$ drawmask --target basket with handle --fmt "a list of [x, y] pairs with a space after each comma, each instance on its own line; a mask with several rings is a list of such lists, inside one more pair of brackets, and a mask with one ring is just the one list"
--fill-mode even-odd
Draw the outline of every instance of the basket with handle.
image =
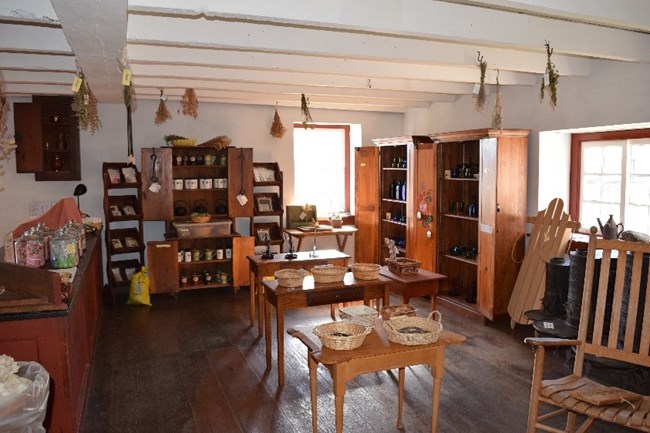
[[443, 328], [441, 320], [441, 315], [439, 311], [435, 310], [429, 314], [428, 318], [420, 317], [399, 316], [383, 322], [383, 327], [386, 333], [388, 340], [394, 343], [406, 345], [421, 345], [433, 343], [437, 341]]
[[380, 265], [372, 263], [355, 263], [350, 266], [351, 270], [355, 279], [364, 280], [374, 280], [379, 278]]
[[331, 322], [319, 325], [313, 328], [313, 334], [317, 336], [325, 347], [336, 350], [349, 350], [357, 348], [362, 344], [366, 337], [373, 329], [361, 324], [348, 321], [341, 321], [339, 322]]
[[340, 266], [328, 264], [324, 265], [315, 266], [310, 270], [313, 275], [315, 283], [329, 283], [342, 282], [347, 271], [347, 268]]

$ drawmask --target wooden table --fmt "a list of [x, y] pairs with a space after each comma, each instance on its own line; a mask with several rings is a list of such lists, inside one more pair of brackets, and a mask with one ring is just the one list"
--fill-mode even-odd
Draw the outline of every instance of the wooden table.
[[[310, 238], [328, 236], [335, 236], [339, 251], [344, 252], [348, 237], [359, 231], [355, 226], [343, 226], [340, 228], [331, 228], [314, 231], [304, 231], [297, 229], [284, 228], [283, 231], [298, 240], [296, 250], [300, 251], [303, 239], [306, 238]], [[322, 226], [326, 228], [330, 226]]]
[[377, 280], [355, 280], [351, 271], [345, 274], [344, 281], [339, 283], [315, 284], [312, 276], [305, 277], [302, 288], [287, 288], [278, 285], [278, 281], [274, 280], [263, 281], [265, 297], [265, 330], [266, 358], [267, 370], [271, 365], [271, 306], [276, 307], [277, 342], [278, 378], [279, 387], [284, 384], [284, 322], [283, 315], [285, 309], [290, 309], [363, 300], [366, 305], [373, 299], [381, 299], [384, 305], [389, 305], [388, 279], [380, 276]]
[[390, 287], [391, 292], [398, 294], [402, 297], [402, 303], [408, 304], [411, 297], [422, 296], [431, 296], [431, 310], [436, 310], [436, 298], [438, 291], [439, 281], [447, 279], [447, 276], [422, 269], [416, 274], [399, 275], [391, 272], [387, 266], [382, 266], [379, 271], [380, 275], [387, 277], [391, 280]]
[[443, 330], [437, 342], [427, 345], [407, 346], [389, 342], [382, 326], [382, 320], [380, 317], [375, 323], [374, 331], [369, 334], [359, 348], [351, 350], [341, 351], [322, 347], [320, 341], [311, 331], [311, 327], [298, 327], [287, 332], [301, 341], [308, 347], [308, 359], [313, 432], [317, 433], [317, 383], [316, 372], [319, 363], [324, 365], [332, 376], [335, 399], [335, 412], [336, 432], [341, 433], [343, 429], [343, 407], [346, 384], [360, 374], [375, 372], [398, 368], [398, 402], [397, 429], [403, 429], [402, 414], [404, 387], [404, 368], [420, 364], [429, 365], [433, 380], [431, 433], [435, 433], [437, 430], [441, 383], [444, 373], [445, 347], [451, 344], [460, 344], [465, 341], [465, 337], [452, 332]]
[[310, 257], [308, 252], [298, 252], [296, 259], [286, 259], [284, 253], [276, 253], [272, 259], [262, 259], [261, 255], [248, 256], [250, 272], [250, 323], [254, 326], [255, 314], [255, 294], [257, 291], [258, 319], [258, 336], [261, 336], [263, 331], [263, 312], [264, 304], [262, 280], [267, 276], [273, 276], [275, 272], [281, 269], [297, 269], [301, 268], [308, 270], [317, 265], [330, 264], [342, 266], [347, 266], [350, 256], [341, 252], [334, 250], [321, 250], [317, 252], [317, 257]]

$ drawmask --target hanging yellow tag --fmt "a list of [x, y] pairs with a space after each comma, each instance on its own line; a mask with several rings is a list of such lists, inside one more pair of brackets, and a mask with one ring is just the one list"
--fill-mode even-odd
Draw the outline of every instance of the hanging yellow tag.
[[79, 91], [82, 84], [83, 80], [80, 76], [76, 75], [73, 81], [71, 88], [74, 93], [76, 93]]
[[122, 76], [122, 84], [125, 86], [130, 86], [131, 82], [132, 73], [130, 69], [126, 68], [124, 68]]

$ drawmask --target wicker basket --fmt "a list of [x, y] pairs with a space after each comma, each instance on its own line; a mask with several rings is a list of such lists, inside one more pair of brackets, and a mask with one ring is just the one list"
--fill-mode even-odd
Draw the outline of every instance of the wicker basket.
[[194, 223], [206, 223], [210, 221], [211, 217], [212, 216], [204, 214], [196, 213], [192, 213], [190, 217], [191, 217], [191, 221]]
[[403, 258], [389, 259], [385, 259], [389, 270], [393, 273], [399, 275], [418, 274], [421, 262], [419, 261], [407, 258]]
[[313, 332], [321, 341], [324, 347], [336, 350], [349, 350], [357, 348], [362, 344], [366, 337], [373, 329], [361, 324], [347, 321], [333, 322], [327, 323], [314, 327]]
[[415, 308], [407, 304], [402, 304], [400, 305], [396, 305], [388, 306], [381, 308], [381, 315], [383, 320], [388, 320], [395, 317], [400, 316], [416, 316], [416, 312]]
[[351, 306], [345, 307], [339, 309], [339, 313], [341, 318], [356, 323], [371, 327], [374, 325], [375, 320], [378, 316], [378, 311], [371, 307], [364, 305], [359, 305], [355, 306]]
[[274, 275], [278, 282], [279, 286], [293, 288], [300, 287], [302, 286], [305, 274], [305, 271], [301, 269], [282, 269], [275, 272]]
[[400, 316], [383, 322], [383, 327], [387, 335], [388, 340], [394, 343], [405, 345], [417, 345], [430, 344], [437, 341], [443, 328], [440, 314], [437, 310], [430, 313], [428, 318], [420, 317], [416, 317]]
[[313, 275], [315, 283], [330, 283], [341, 282], [344, 280], [344, 276], [347, 271], [346, 267], [328, 264], [328, 265], [315, 266], [310, 270]]
[[350, 266], [353, 273], [354, 278], [361, 280], [374, 280], [379, 278], [380, 265], [371, 263], [355, 263]]

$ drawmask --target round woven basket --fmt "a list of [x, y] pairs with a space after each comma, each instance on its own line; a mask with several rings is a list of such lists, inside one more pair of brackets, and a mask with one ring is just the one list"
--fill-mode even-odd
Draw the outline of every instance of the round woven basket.
[[364, 305], [357, 305], [353, 306], [343, 307], [339, 309], [339, 313], [341, 318], [355, 323], [359, 323], [363, 325], [373, 327], [375, 320], [378, 316], [378, 311], [371, 307]]
[[330, 283], [341, 282], [344, 280], [344, 276], [347, 270], [345, 267], [328, 264], [329, 265], [314, 266], [311, 271], [313, 275], [315, 283]]
[[436, 310], [429, 314], [428, 318], [420, 317], [399, 316], [383, 322], [383, 327], [389, 341], [404, 345], [417, 345], [430, 344], [437, 341], [443, 328], [441, 321], [441, 314]]
[[210, 215], [194, 214], [193, 214], [189, 217], [191, 217], [191, 221], [194, 223], [205, 223], [209, 222], [211, 218]]
[[374, 280], [379, 278], [380, 265], [371, 263], [355, 263], [350, 266], [353, 273], [354, 279], [367, 280]]
[[396, 305], [388, 306], [381, 308], [381, 315], [383, 320], [388, 320], [394, 317], [401, 316], [416, 316], [416, 312], [415, 308], [407, 304], [402, 304], [400, 305]]
[[365, 338], [372, 330], [372, 328], [356, 323], [345, 321], [339, 322], [331, 322], [316, 326], [312, 332], [320, 339], [323, 346], [336, 350], [349, 350], [357, 348], [362, 344]]
[[274, 275], [280, 286], [292, 288], [301, 287], [303, 283], [303, 281], [305, 274], [303, 270], [299, 269], [282, 269], [275, 272]]

